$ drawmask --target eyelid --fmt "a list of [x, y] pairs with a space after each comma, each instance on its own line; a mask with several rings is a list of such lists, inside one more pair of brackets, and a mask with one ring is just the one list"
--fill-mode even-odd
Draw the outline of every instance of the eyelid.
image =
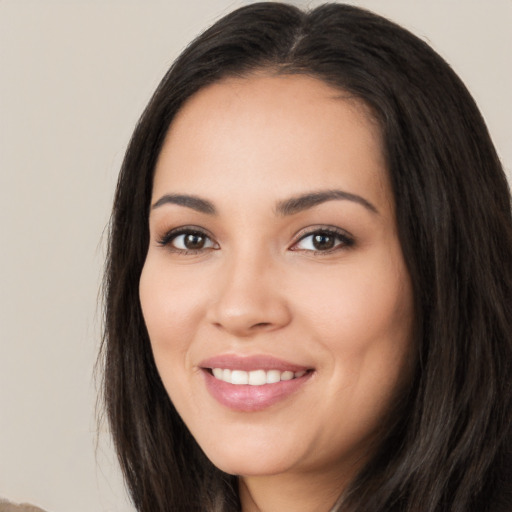
[[[308, 227], [301, 229], [294, 237], [294, 241], [288, 250], [295, 251], [301, 251], [319, 254], [328, 254], [337, 250], [350, 248], [354, 245], [355, 241], [354, 237], [348, 232], [336, 226], [328, 225], [317, 225]], [[171, 252], [186, 254], [198, 253], [203, 251], [220, 249], [219, 245], [209, 231], [197, 225], [187, 225], [174, 228], [167, 231], [161, 236], [157, 237], [157, 244], [162, 247], [168, 248]], [[320, 250], [299, 248], [295, 247], [302, 241], [316, 234], [320, 234], [329, 235], [337, 238], [338, 242], [332, 249]], [[203, 236], [211, 242], [211, 246], [198, 249], [182, 249], [171, 246], [172, 241], [178, 237], [186, 234], [195, 234]]]
[[[213, 249], [218, 249], [219, 247], [213, 236], [205, 229], [194, 225], [187, 225], [185, 226], [181, 226], [168, 230], [161, 236], [157, 237], [157, 244], [170, 250], [177, 253], [193, 253]], [[185, 235], [188, 234], [197, 234], [203, 236], [211, 241], [214, 247], [209, 247], [196, 250], [191, 249], [189, 250], [180, 249], [171, 247], [171, 242], [181, 235]]]
[[[355, 243], [355, 238], [347, 231], [335, 226], [329, 225], [320, 225], [318, 226], [313, 226], [302, 229], [294, 238], [294, 242], [290, 248], [293, 251], [300, 251], [309, 252], [317, 254], [328, 254], [341, 249], [346, 249], [352, 247]], [[296, 248], [297, 245], [302, 241], [316, 234], [324, 234], [331, 235], [337, 238], [342, 243], [337, 243], [333, 248], [325, 250], [304, 249]]]

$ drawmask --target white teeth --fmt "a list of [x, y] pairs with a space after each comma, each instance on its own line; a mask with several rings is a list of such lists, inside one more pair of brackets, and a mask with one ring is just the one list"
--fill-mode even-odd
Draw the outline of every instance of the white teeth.
[[266, 372], [263, 370], [257, 370], [255, 371], [250, 371], [249, 374], [248, 383], [251, 385], [261, 385], [266, 384]]
[[266, 384], [272, 384], [282, 381], [286, 381], [301, 377], [306, 374], [306, 370], [296, 372], [288, 371], [270, 370], [266, 371], [262, 369], [248, 372], [241, 370], [233, 370], [217, 368], [212, 369], [213, 376], [217, 379], [231, 384], [240, 385], [247, 385], [260, 386]]
[[266, 373], [266, 382], [267, 384], [276, 383], [280, 381], [281, 379], [281, 372], [278, 370], [271, 370], [267, 372]]
[[249, 383], [249, 376], [248, 372], [240, 370], [233, 370], [231, 373], [231, 383], [233, 384], [240, 385], [244, 385]]

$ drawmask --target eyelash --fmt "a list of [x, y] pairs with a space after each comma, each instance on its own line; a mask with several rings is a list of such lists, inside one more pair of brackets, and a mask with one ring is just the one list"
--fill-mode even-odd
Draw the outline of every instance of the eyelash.
[[[343, 230], [331, 226], [327, 227], [317, 227], [312, 229], [308, 229], [299, 234], [297, 241], [292, 246], [291, 250], [298, 251], [310, 252], [316, 255], [327, 255], [339, 250], [350, 248], [355, 244], [354, 238], [349, 234]], [[305, 249], [295, 248], [299, 243], [316, 235], [333, 238], [335, 245], [331, 248], [324, 250]]]
[[[330, 227], [318, 227], [299, 233], [297, 239], [289, 250], [296, 251], [308, 252], [318, 255], [326, 255], [342, 249], [346, 249], [352, 247], [355, 242], [354, 238], [346, 232], [340, 229], [329, 226]], [[178, 254], [189, 255], [198, 254], [207, 250], [214, 250], [219, 249], [218, 245], [204, 230], [191, 226], [185, 226], [169, 231], [156, 242], [161, 246], [169, 248], [173, 252]], [[296, 248], [298, 244], [316, 235], [333, 238], [335, 245], [331, 248], [325, 250]], [[205, 243], [210, 243], [209, 247], [201, 247], [197, 249], [183, 249], [171, 246], [178, 237], [187, 235], [202, 237], [205, 239]]]
[[[191, 255], [198, 254], [206, 250], [211, 250], [218, 249], [218, 246], [206, 232], [193, 226], [185, 226], [169, 231], [156, 242], [161, 246], [169, 248], [172, 252], [185, 255]], [[178, 237], [188, 235], [202, 237], [213, 245], [209, 247], [202, 247], [198, 249], [183, 249], [175, 247], [171, 245]]]

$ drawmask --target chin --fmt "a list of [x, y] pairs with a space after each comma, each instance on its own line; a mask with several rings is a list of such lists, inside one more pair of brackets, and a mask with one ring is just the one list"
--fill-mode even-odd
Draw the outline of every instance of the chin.
[[205, 450], [206, 455], [215, 466], [226, 473], [234, 475], [247, 476], [265, 476], [278, 474], [286, 472], [295, 463], [285, 454], [280, 454], [270, 450], [260, 449], [257, 450], [232, 446], [226, 449], [224, 445], [222, 452], [216, 447], [212, 450]]

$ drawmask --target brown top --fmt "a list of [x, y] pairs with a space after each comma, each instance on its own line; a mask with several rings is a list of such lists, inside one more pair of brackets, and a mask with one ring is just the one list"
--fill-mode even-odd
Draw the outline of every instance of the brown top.
[[36, 506], [24, 503], [22, 504], [16, 504], [12, 503], [0, 498], [0, 512], [45, 512], [44, 510]]

